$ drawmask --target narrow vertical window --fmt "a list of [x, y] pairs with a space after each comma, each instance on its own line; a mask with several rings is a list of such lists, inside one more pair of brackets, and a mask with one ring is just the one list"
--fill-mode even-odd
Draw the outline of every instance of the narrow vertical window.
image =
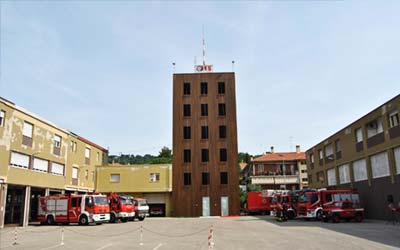
[[190, 117], [191, 115], [191, 109], [190, 104], [184, 104], [183, 109], [184, 109], [183, 112], [184, 117]]
[[209, 161], [209, 150], [207, 149], [202, 149], [202, 162], [204, 163]]
[[226, 114], [226, 107], [224, 103], [220, 103], [218, 106], [218, 110], [219, 116], [225, 116]]
[[228, 184], [228, 173], [226, 172], [221, 172], [220, 175], [220, 184]]
[[209, 173], [205, 172], [203, 172], [202, 175], [202, 185], [209, 185], [210, 181], [210, 178]]
[[0, 111], [0, 127], [4, 126], [5, 118], [5, 111], [1, 110]]
[[219, 138], [222, 139], [226, 138], [226, 126], [224, 125], [220, 126], [219, 127]]
[[191, 139], [191, 127], [189, 126], [184, 126], [183, 129], [183, 135], [184, 139]]
[[208, 104], [201, 104], [201, 116], [208, 116]]
[[222, 95], [220, 94], [225, 94], [225, 82], [218, 82], [218, 94]]
[[33, 134], [33, 124], [30, 123], [25, 121], [24, 124], [23, 129], [23, 133], [22, 144], [26, 146], [32, 147], [33, 139], [32, 140]]
[[220, 151], [220, 161], [222, 162], [226, 162], [227, 160], [227, 152], [226, 148], [221, 148]]
[[185, 82], [183, 86], [183, 95], [190, 95], [190, 84], [189, 82]]
[[191, 150], [189, 149], [185, 149], [184, 152], [184, 162], [186, 163], [190, 163], [191, 161]]
[[191, 185], [191, 173], [184, 173], [184, 185], [186, 186]]
[[204, 139], [208, 139], [208, 126], [202, 126], [201, 129], [201, 138]]
[[208, 93], [208, 86], [207, 82], [201, 82], [201, 95], [207, 95]]

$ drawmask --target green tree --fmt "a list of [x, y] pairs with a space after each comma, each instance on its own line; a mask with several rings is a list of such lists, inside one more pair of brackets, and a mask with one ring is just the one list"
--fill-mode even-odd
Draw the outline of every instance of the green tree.
[[165, 146], [160, 150], [158, 157], [163, 158], [172, 158], [172, 150]]

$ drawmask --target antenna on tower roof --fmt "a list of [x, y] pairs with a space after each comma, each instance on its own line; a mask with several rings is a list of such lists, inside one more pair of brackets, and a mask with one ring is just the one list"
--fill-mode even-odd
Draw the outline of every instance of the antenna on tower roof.
[[205, 43], [204, 28], [204, 24], [202, 27], [202, 38], [203, 52], [203, 59], [202, 57], [203, 61], [203, 66], [207, 65], [205, 63]]

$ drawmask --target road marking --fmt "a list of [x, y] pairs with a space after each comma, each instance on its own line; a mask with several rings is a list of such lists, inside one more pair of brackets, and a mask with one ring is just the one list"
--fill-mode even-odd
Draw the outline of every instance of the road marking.
[[41, 250], [45, 250], [55, 248], [60, 246], [62, 245], [58, 244], [56, 245], [44, 248], [38, 249]]
[[162, 246], [161, 242], [160, 244], [153, 249], [154, 250], [156, 250]]
[[108, 244], [100, 248], [96, 249], [97, 250], [101, 250], [106, 248], [110, 246], [112, 246], [112, 244]]

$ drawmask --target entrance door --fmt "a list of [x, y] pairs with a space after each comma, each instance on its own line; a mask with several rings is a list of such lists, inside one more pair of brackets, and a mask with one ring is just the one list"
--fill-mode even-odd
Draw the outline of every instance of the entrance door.
[[5, 213], [4, 222], [6, 224], [17, 224], [22, 225], [24, 206], [25, 192], [24, 187], [20, 186], [16, 186], [10, 185], [9, 187], [8, 185], [7, 196]]
[[202, 197], [202, 216], [210, 216], [210, 198], [208, 197]]
[[229, 214], [229, 201], [227, 196], [222, 196], [221, 199], [221, 216], [228, 216]]

